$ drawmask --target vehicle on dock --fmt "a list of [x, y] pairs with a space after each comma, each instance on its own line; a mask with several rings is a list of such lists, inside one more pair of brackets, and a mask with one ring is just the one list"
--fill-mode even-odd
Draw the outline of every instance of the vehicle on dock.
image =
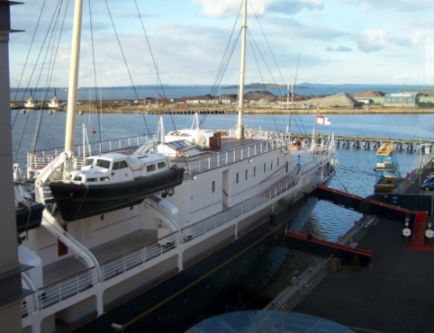
[[431, 175], [427, 178], [426, 178], [420, 186], [420, 188], [426, 191], [429, 191], [434, 190], [434, 175]]

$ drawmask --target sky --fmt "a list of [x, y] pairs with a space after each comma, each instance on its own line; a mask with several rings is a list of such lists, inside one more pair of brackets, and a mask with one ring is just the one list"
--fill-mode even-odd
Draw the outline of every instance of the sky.
[[[249, 0], [248, 36], [246, 82], [283, 83], [293, 82], [297, 72], [297, 82], [340, 84], [350, 83], [411, 85], [416, 84], [434, 84], [434, 0]], [[92, 21], [90, 19], [89, 0], [84, 0], [84, 7], [79, 86], [125, 86], [157, 83], [157, 76], [139, 17], [139, 12], [152, 48], [152, 52], [163, 84], [183, 85], [212, 84], [216, 81], [218, 70], [236, 18], [240, 10], [241, 0], [91, 0]], [[11, 82], [12, 87], [38, 86], [67, 87], [72, 25], [73, 0], [31, 0], [22, 5], [12, 7], [12, 27], [26, 32], [12, 34], [10, 44]], [[238, 75], [240, 46], [237, 44], [223, 77], [222, 84], [238, 84]], [[59, 17], [55, 29], [49, 29], [50, 21]], [[33, 43], [32, 38], [37, 25], [38, 27]], [[66, 22], [60, 30], [63, 16]], [[41, 22], [36, 25], [41, 12]], [[240, 34], [237, 26], [235, 34]], [[46, 34], [50, 30], [55, 34]], [[118, 44], [116, 34], [122, 47]]]

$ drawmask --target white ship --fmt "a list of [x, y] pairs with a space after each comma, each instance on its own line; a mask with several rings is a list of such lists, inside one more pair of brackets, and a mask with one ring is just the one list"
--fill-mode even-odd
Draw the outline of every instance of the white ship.
[[33, 109], [37, 108], [37, 104], [35, 100], [34, 100], [32, 96], [30, 96], [26, 101], [24, 104], [24, 108], [27, 109]]
[[[94, 158], [81, 168], [82, 159], [73, 142], [73, 131], [76, 97], [82, 1], [76, 0], [75, 5], [75, 17], [65, 151], [57, 155], [53, 152], [33, 153], [28, 156], [29, 173], [36, 176], [36, 195], [41, 203], [45, 204], [41, 226], [21, 234], [19, 249], [20, 263], [33, 267], [22, 274], [23, 287], [35, 292], [22, 300], [22, 323], [26, 332], [53, 332], [66, 327], [77, 327], [91, 318], [96, 321], [133, 296], [158, 290], [144, 301], [145, 308], [137, 309], [143, 318], [154, 315], [158, 309], [210, 276], [250, 248], [258, 247], [266, 239], [286, 230], [293, 212], [302, 206], [305, 197], [333, 174], [335, 157], [332, 137], [326, 145], [292, 146], [288, 134], [243, 127], [244, 56], [241, 63], [238, 123], [234, 128], [214, 130], [196, 128], [192, 131], [182, 130], [165, 134], [160, 122], [158, 138], [135, 138], [108, 145], [118, 153], [95, 158], [105, 161], [101, 168], [92, 173], [88, 168], [98, 162]], [[120, 208], [116, 205], [95, 214], [76, 215], [78, 218], [64, 219], [60, 202], [68, 194], [54, 196], [50, 188], [53, 184], [78, 184], [88, 189], [96, 177], [113, 177], [112, 186], [120, 186], [131, 178], [133, 159], [154, 154], [159, 158], [149, 160], [146, 165], [165, 163], [164, 171], [171, 167], [185, 169], [182, 182], [163, 189], [158, 189]], [[247, 21], [247, 1], [245, 0], [242, 38], [244, 55]], [[123, 327], [124, 322], [114, 324], [100, 323], [100, 330]], [[125, 161], [125, 168], [115, 168], [115, 163]], [[86, 192], [79, 203], [86, 204]], [[187, 305], [177, 311], [189, 310]], [[170, 295], [165, 294], [174, 287]], [[105, 200], [103, 192], [100, 199]]]
[[50, 100], [48, 104], [47, 105], [48, 108], [52, 110], [56, 110], [60, 108], [60, 101], [55, 94]]

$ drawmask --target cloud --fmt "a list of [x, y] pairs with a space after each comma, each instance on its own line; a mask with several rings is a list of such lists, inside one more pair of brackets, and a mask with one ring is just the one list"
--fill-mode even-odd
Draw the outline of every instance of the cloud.
[[365, 10], [391, 10], [407, 12], [412, 11], [424, 11], [432, 5], [432, 0], [338, 0], [338, 3], [350, 5], [355, 5], [360, 7]]
[[352, 52], [352, 48], [344, 46], [340, 46], [336, 47], [327, 46], [326, 51], [329, 52], [344, 52], [342, 53], [348, 52]]
[[357, 39], [358, 46], [361, 51], [366, 52], [371, 52], [378, 51], [384, 49], [386, 45], [389, 38], [388, 34], [384, 30], [378, 29], [373, 29], [369, 30], [365, 30]]
[[370, 29], [364, 31], [359, 35], [355, 37], [357, 43], [359, 48], [363, 52], [372, 52], [381, 50], [391, 45], [395, 45], [406, 48], [411, 46], [415, 44], [418, 40], [414, 40], [413, 38], [409, 38], [401, 36], [395, 36], [388, 32], [382, 29]]
[[[324, 0], [258, 0], [250, 2], [249, 6], [254, 9], [257, 15], [263, 15], [266, 11], [281, 14], [294, 14], [306, 9], [307, 10], [319, 10], [323, 8], [324, 4]], [[240, 7], [240, 2], [232, 0], [193, 0], [193, 2], [201, 7], [203, 15], [211, 17], [217, 17], [232, 16], [236, 14]]]

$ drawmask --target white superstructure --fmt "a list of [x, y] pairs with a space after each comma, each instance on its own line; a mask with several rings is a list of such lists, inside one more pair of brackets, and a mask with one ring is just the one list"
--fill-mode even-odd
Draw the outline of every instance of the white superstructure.
[[[143, 142], [137, 138], [137, 154], [156, 153], [164, 155], [170, 162], [185, 169], [184, 181], [170, 193], [163, 192], [150, 195], [139, 204], [67, 223], [57, 213], [45, 184], [55, 179], [68, 177], [71, 169], [79, 170], [82, 160], [73, 143], [74, 113], [77, 83], [79, 34], [77, 29], [82, 19], [75, 17], [72, 70], [69, 96], [68, 119], [65, 152], [60, 154], [53, 152], [33, 154], [28, 160], [34, 174], [42, 167], [36, 185], [40, 200], [47, 205], [43, 215], [42, 226], [23, 235], [21, 262], [35, 267], [22, 275], [24, 285], [36, 292], [23, 300], [22, 307], [23, 326], [29, 332], [48, 332], [56, 330], [56, 323], [73, 324], [92, 314], [101, 315], [111, 305], [134, 290], [149, 288], [187, 268], [250, 232], [278, 209], [296, 201], [316, 188], [318, 184], [328, 179], [334, 170], [334, 146], [332, 137], [325, 146], [292, 147], [288, 134], [245, 128], [242, 121], [243, 111], [244, 58], [240, 78], [240, 105], [236, 128], [213, 130], [200, 129], [198, 125], [191, 129], [164, 134], [164, 127], [161, 122], [158, 139], [154, 141], [150, 138]], [[87, 178], [93, 168], [84, 166], [80, 171], [72, 171], [72, 175]], [[112, 154], [98, 159], [114, 161], [126, 160], [127, 155]], [[81, 0], [76, 0], [76, 14], [81, 16]], [[125, 148], [131, 151], [135, 143], [132, 139]], [[247, 25], [246, 16], [243, 21], [244, 41]], [[97, 155], [90, 163], [94, 168], [98, 163]], [[244, 15], [248, 9], [245, 0]], [[113, 172], [109, 167], [104, 172]], [[31, 279], [36, 276], [36, 282]]]

